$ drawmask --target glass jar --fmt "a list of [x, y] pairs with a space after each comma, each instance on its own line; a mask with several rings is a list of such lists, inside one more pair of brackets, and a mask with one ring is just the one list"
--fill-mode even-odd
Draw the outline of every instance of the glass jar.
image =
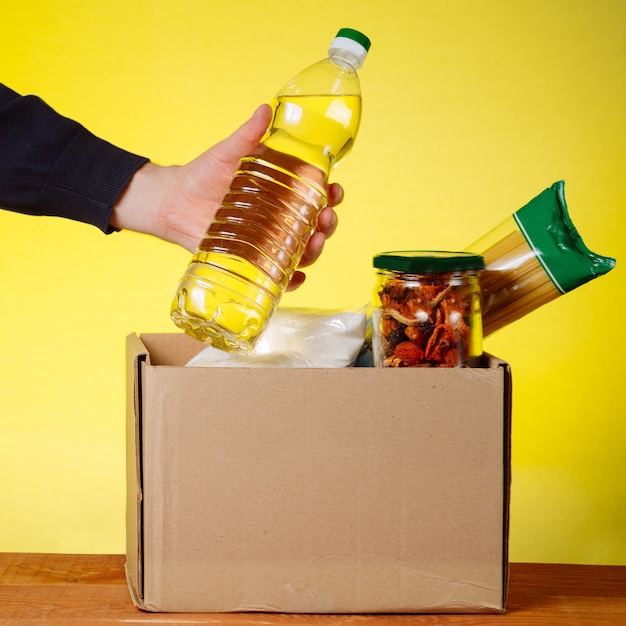
[[372, 314], [373, 326], [372, 332], [373, 364], [377, 367], [453, 367], [476, 366], [482, 353], [482, 331], [480, 273], [484, 266], [483, 256], [465, 252], [427, 251], [398, 251], [382, 253], [374, 257], [373, 264], [376, 269], [376, 285], [374, 293]]

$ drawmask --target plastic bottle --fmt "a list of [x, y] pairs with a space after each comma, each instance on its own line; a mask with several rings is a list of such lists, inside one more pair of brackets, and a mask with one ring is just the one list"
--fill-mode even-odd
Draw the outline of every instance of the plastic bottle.
[[272, 102], [274, 113], [270, 127], [258, 148], [242, 160], [221, 206], [179, 284], [171, 309], [172, 320], [190, 336], [227, 351], [250, 351], [262, 333], [298, 265], [308, 240], [315, 230], [320, 210], [326, 205], [328, 178], [331, 171], [350, 150], [358, 131], [361, 113], [361, 93], [357, 70], [363, 63], [370, 45], [368, 38], [353, 29], [341, 29], [331, 44], [327, 57], [299, 73], [282, 88]]

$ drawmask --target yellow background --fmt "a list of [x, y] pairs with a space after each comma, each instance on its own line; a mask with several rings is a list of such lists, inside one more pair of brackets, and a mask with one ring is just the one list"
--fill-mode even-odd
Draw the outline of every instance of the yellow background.
[[[289, 0], [259, 2], [144, 0], [29, 0], [4, 5], [0, 22], [0, 80], [21, 93], [34, 93], [107, 140], [164, 164], [186, 162], [231, 132], [294, 73], [322, 57], [339, 26], [361, 28], [374, 42], [361, 76], [364, 99], [363, 122], [354, 151], [333, 175], [346, 189], [339, 229], [302, 289], [283, 300], [291, 306], [356, 307], [368, 301], [373, 284], [371, 255], [392, 248], [462, 249], [555, 181], [564, 178], [572, 219], [592, 251], [618, 257], [618, 268], [504, 329], [485, 342], [485, 348], [511, 362], [514, 374], [514, 406], [511, 559], [519, 561], [626, 564], [626, 472], [623, 365], [626, 348], [624, 259], [626, 222], [626, 4], [620, 0], [339, 0], [302, 3]], [[0, 215], [0, 551], [124, 552], [124, 337], [130, 332], [175, 332], [168, 316], [170, 297], [190, 257], [186, 251], [145, 236], [123, 232], [106, 237], [93, 227], [52, 218], [35, 218], [2, 211]]]

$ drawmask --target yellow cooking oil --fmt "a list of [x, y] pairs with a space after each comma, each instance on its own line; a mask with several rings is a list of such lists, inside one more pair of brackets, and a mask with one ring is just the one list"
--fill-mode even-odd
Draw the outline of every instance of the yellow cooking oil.
[[171, 311], [173, 321], [193, 337], [226, 351], [248, 350], [268, 316], [273, 310], [277, 292], [276, 284], [268, 278], [249, 261], [231, 255], [212, 252], [198, 251], [194, 256], [179, 286]]
[[[327, 203], [326, 184], [330, 171], [351, 149], [359, 124], [361, 103], [359, 96], [292, 96], [275, 98], [273, 121], [257, 153], [243, 160], [245, 170], [240, 167], [222, 204], [180, 283], [171, 311], [173, 321], [193, 337], [226, 351], [250, 351], [274, 311], [283, 292], [297, 267], [307, 242], [316, 227], [319, 211]], [[279, 230], [278, 234], [271, 229], [277, 223]], [[223, 224], [229, 224], [228, 232], [224, 232]]]
[[351, 29], [341, 29], [329, 48], [327, 58], [307, 68], [288, 82], [272, 102], [273, 114], [270, 126], [260, 144], [253, 152], [241, 160], [223, 201], [179, 284], [171, 309], [172, 321], [193, 337], [227, 351], [251, 351], [278, 304], [301, 259], [308, 241], [316, 228], [319, 212], [327, 203], [327, 191], [329, 172], [350, 152], [359, 128], [361, 112], [361, 95], [357, 70], [362, 64], [370, 44], [365, 36]]
[[303, 96], [278, 96], [273, 100], [274, 118], [264, 143], [275, 150], [296, 156], [304, 162], [318, 167], [328, 175], [333, 168], [351, 149], [360, 124], [361, 100], [360, 95], [305, 95]]

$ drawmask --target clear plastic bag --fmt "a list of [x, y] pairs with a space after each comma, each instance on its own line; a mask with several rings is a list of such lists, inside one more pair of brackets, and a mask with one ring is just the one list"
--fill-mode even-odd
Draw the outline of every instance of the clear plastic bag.
[[273, 316], [267, 328], [252, 351], [246, 354], [230, 353], [211, 347], [205, 348], [188, 362], [186, 366], [251, 367], [332, 368], [350, 367], [354, 365], [364, 347], [367, 324], [368, 324], [366, 309], [354, 311], [279, 307]]

